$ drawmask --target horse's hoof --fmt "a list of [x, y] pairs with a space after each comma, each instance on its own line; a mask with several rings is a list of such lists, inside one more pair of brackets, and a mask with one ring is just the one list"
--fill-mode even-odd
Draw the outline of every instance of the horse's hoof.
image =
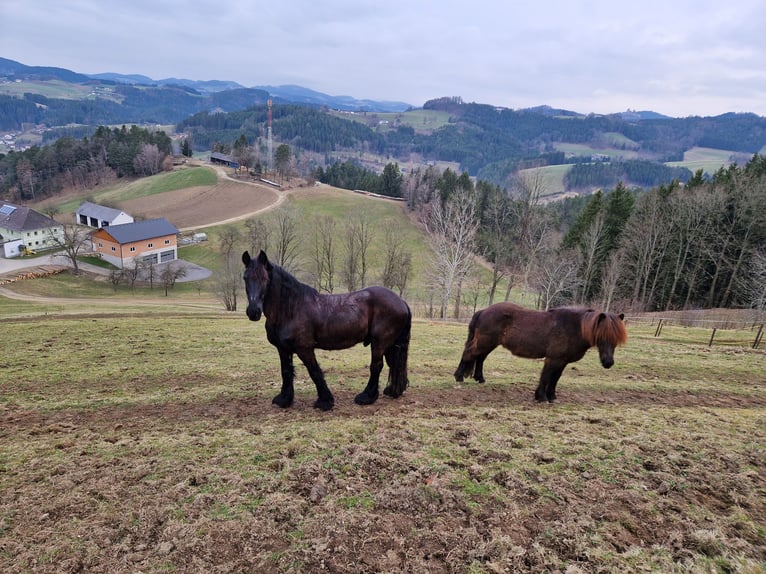
[[485, 379], [482, 377], [478, 377], [480, 378], [475, 378], [475, 381], [480, 384], [484, 384], [485, 383]]
[[328, 411], [332, 409], [334, 405], [334, 400], [332, 399], [326, 400], [319, 399], [314, 403], [314, 407], [322, 411]]
[[367, 405], [372, 404], [377, 401], [378, 396], [377, 392], [375, 395], [371, 395], [365, 392], [362, 392], [355, 396], [354, 402], [359, 405]]
[[272, 403], [282, 408], [287, 408], [291, 406], [293, 401], [292, 400], [281, 395], [277, 395], [272, 399]]
[[401, 393], [395, 393], [392, 387], [386, 387], [383, 392], [384, 394], [385, 395], [395, 399], [400, 397]]
[[459, 383], [465, 382], [464, 381], [464, 377], [461, 375], [455, 375], [455, 381]]

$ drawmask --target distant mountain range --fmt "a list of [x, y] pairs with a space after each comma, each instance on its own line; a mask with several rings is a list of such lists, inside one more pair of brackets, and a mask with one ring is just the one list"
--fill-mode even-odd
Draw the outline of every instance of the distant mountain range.
[[[8, 139], [36, 129], [44, 144], [66, 136], [81, 138], [91, 135], [96, 127], [130, 124], [172, 126], [176, 131], [190, 135], [195, 151], [206, 150], [217, 144], [230, 145], [244, 134], [250, 142], [262, 137], [268, 114], [267, 100], [274, 100], [273, 132], [279, 140], [329, 161], [357, 156], [360, 149], [370, 150], [377, 158], [369, 162], [374, 170], [393, 157], [402, 162], [448, 162], [487, 182], [504, 186], [516, 170], [549, 166], [566, 189], [608, 188], [620, 181], [647, 188], [672, 179], [687, 180], [696, 169], [715, 170], [727, 162], [746, 162], [753, 154], [766, 152], [766, 118], [751, 114], [725, 114], [714, 117], [671, 118], [651, 111], [627, 111], [620, 114], [586, 114], [545, 106], [516, 110], [485, 104], [463, 102], [460, 97], [437, 97], [414, 109], [409, 103], [362, 100], [349, 96], [331, 96], [296, 85], [244, 87], [235, 82], [218, 80], [202, 81], [174, 78], [155, 80], [143, 75], [101, 74], [87, 75], [56, 67], [29, 66], [0, 57], [0, 129]], [[694, 158], [707, 158], [713, 149], [714, 161], [686, 160], [686, 152], [697, 149]], [[374, 112], [367, 114], [346, 114], [339, 111]]]
[[12, 80], [49, 80], [56, 79], [66, 82], [83, 84], [95, 81], [131, 85], [162, 86], [178, 86], [190, 89], [202, 95], [210, 95], [225, 91], [249, 89], [266, 91], [271, 97], [284, 102], [327, 107], [345, 111], [402, 112], [415, 106], [404, 102], [380, 101], [366, 99], [360, 100], [350, 96], [332, 96], [296, 85], [270, 86], [255, 86], [248, 88], [236, 82], [217, 80], [204, 81], [176, 78], [168, 78], [156, 80], [144, 75], [136, 74], [127, 75], [115, 73], [81, 74], [63, 68], [53, 67], [28, 66], [13, 60], [0, 58], [0, 76]]

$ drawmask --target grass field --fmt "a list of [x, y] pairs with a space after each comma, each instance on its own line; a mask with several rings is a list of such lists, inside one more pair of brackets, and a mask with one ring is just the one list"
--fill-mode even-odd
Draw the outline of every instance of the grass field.
[[726, 572], [757, 573], [766, 570], [766, 404], [765, 353], [739, 344], [708, 347], [678, 330], [656, 339], [650, 326], [633, 326], [612, 370], [601, 370], [594, 350], [564, 372], [555, 405], [538, 405], [531, 399], [541, 364], [497, 351], [486, 362], [487, 384], [456, 384], [451, 377], [465, 337], [465, 324], [415, 321], [410, 348], [410, 387], [398, 401], [384, 398], [367, 408], [352, 403], [366, 381], [368, 350], [363, 347], [317, 355], [337, 400], [333, 412], [312, 410], [315, 393], [303, 367], [296, 364], [296, 402], [283, 411], [269, 404], [281, 384], [276, 351], [267, 343], [262, 323], [247, 322], [245, 316], [194, 305], [189, 294], [165, 302], [136, 300], [45, 303], [0, 299], [0, 524], [0, 570], [7, 572], [439, 572], [472, 573], [519, 572]]

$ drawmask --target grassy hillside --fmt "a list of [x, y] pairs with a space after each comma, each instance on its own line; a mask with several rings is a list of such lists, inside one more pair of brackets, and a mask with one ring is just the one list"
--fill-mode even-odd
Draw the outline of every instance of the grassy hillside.
[[269, 404], [280, 386], [279, 363], [260, 323], [248, 322], [243, 315], [183, 306], [172, 300], [169, 305], [90, 303], [87, 308], [62, 302], [58, 311], [35, 303], [0, 304], [0, 342], [4, 350], [0, 372], [0, 498], [0, 570], [10, 572], [108, 571], [113, 572], [445, 572], [484, 574], [499, 572], [762, 572], [766, 558], [766, 516], [763, 409], [766, 405], [763, 354], [744, 345], [711, 347], [687, 337], [683, 328], [655, 339], [653, 327], [631, 327], [629, 344], [618, 351], [614, 368], [602, 370], [593, 351], [564, 373], [556, 405], [538, 405], [531, 400], [540, 364], [497, 351], [486, 361], [487, 384], [455, 384], [451, 377], [465, 336], [465, 325], [415, 321], [410, 348], [410, 387], [398, 401], [382, 398], [370, 408], [352, 404], [367, 378], [368, 348], [318, 354], [337, 402], [333, 412], [312, 410], [315, 391], [302, 366], [297, 366], [296, 401], [290, 410], [282, 411]]

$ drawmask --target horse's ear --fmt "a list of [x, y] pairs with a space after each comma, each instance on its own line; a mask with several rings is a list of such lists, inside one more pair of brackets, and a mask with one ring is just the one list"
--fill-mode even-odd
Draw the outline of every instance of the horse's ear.
[[620, 320], [624, 320], [625, 315], [622, 313], [621, 312], [618, 316]]
[[251, 259], [250, 255], [248, 251], [244, 251], [242, 255], [242, 261], [245, 266], [246, 267], [250, 265]]
[[268, 270], [272, 270], [272, 266], [266, 254], [263, 250], [261, 250], [258, 257], [258, 262], [262, 265]]

